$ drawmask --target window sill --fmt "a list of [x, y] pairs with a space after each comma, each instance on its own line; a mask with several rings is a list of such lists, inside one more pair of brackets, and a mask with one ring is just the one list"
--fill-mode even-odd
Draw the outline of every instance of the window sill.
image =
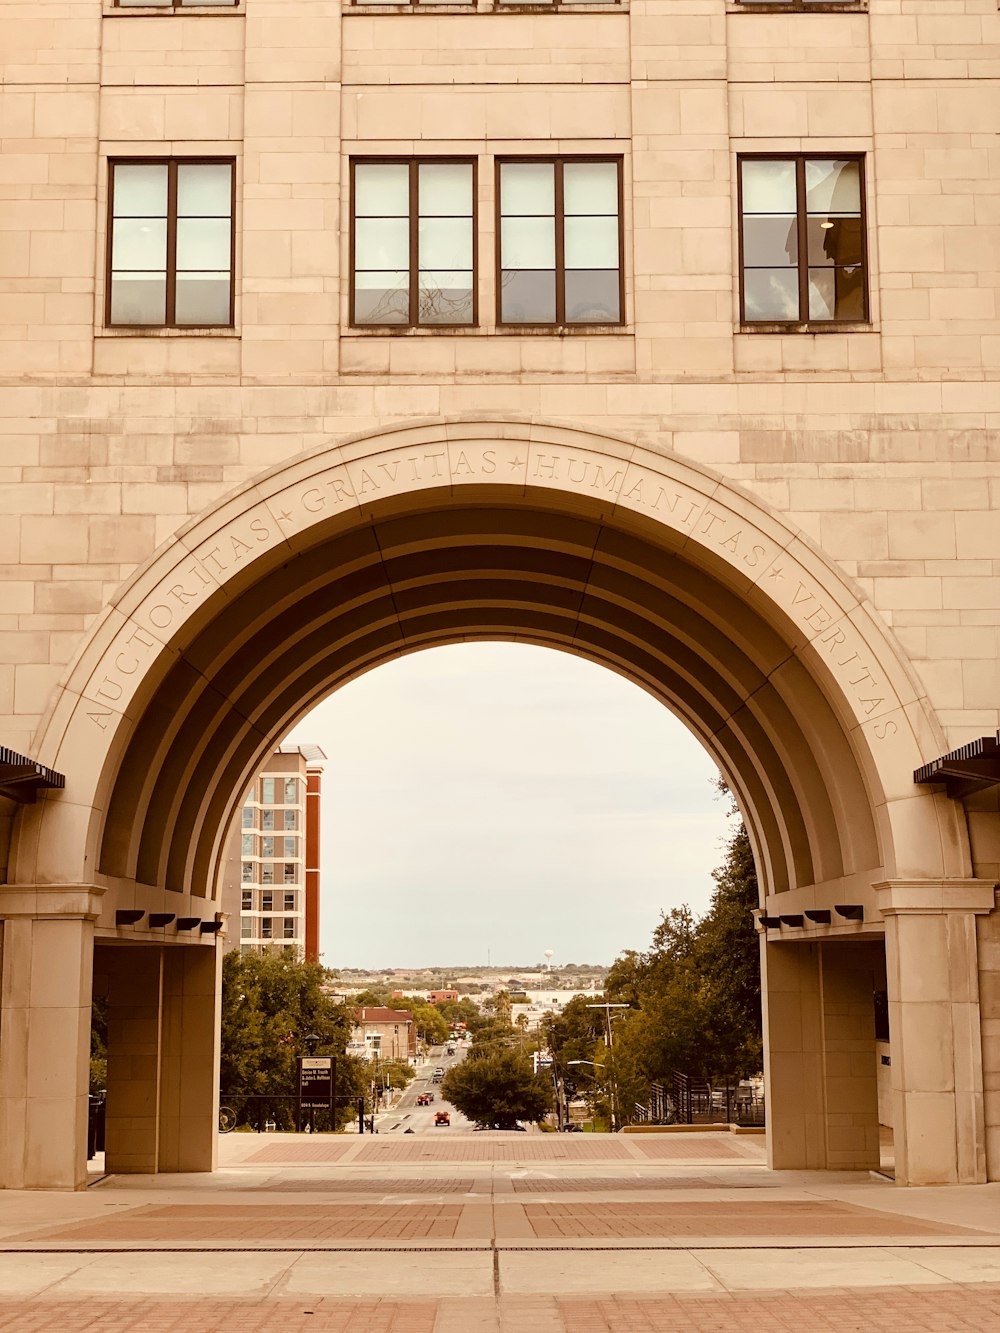
[[735, 331], [739, 334], [797, 335], [852, 334], [875, 334], [880, 331], [870, 322], [838, 322], [832, 321], [796, 323], [758, 321], [760, 322], [741, 322]]
[[184, 328], [149, 326], [110, 326], [95, 330], [95, 337], [100, 338], [209, 338], [238, 339], [242, 336], [234, 327], [202, 326]]
[[382, 14], [430, 13], [439, 16], [450, 14], [468, 15], [473, 14], [561, 14], [568, 13], [581, 14], [629, 12], [628, 0], [580, 0], [576, 3], [552, 3], [545, 0], [535, 3], [530, 0], [454, 0], [441, 0], [437, 3], [408, 3], [404, 0], [394, 3], [353, 3], [349, 0], [344, 0], [344, 15], [359, 14], [367, 17]]
[[728, 0], [727, 13], [781, 14], [786, 16], [790, 13], [866, 13], [869, 7], [867, 0], [811, 0], [807, 3], [796, 4], [788, 0]]
[[476, 337], [540, 336], [544, 337], [583, 336], [634, 336], [634, 330], [624, 325], [568, 325], [564, 326], [546, 325], [444, 326], [402, 327], [390, 326], [344, 326], [341, 337], [376, 338]]
[[103, 16], [111, 18], [132, 17], [164, 17], [177, 15], [198, 16], [217, 15], [236, 16], [246, 16], [246, 0], [240, 0], [235, 4], [230, 5], [214, 4], [174, 6], [154, 5], [138, 5], [122, 6], [114, 4], [111, 0], [104, 0]]

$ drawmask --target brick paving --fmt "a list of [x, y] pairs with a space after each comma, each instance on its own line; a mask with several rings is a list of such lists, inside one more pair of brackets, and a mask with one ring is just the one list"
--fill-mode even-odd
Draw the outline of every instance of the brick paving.
[[323, 1163], [335, 1161], [342, 1158], [356, 1146], [353, 1142], [332, 1142], [327, 1141], [316, 1143], [277, 1143], [268, 1145], [245, 1159], [243, 1164], [272, 1163], [281, 1164], [304, 1163]]
[[528, 1177], [516, 1178], [511, 1181], [514, 1193], [611, 1192], [690, 1190], [772, 1189], [781, 1188], [777, 1183], [753, 1181], [722, 1181], [690, 1175], [676, 1176], [656, 1175], [631, 1177], [576, 1177], [560, 1179], [548, 1177]]
[[359, 1239], [417, 1240], [430, 1238], [454, 1239], [463, 1211], [462, 1205], [407, 1204], [403, 1205], [250, 1205], [209, 1205], [144, 1206], [112, 1217], [33, 1234], [33, 1240], [139, 1243], [144, 1241], [190, 1243], [208, 1241], [272, 1241], [294, 1248], [296, 1242]]
[[867, 1288], [854, 1291], [821, 1289], [756, 1293], [682, 1293], [653, 1297], [503, 1297], [498, 1311], [493, 1301], [469, 1299], [417, 1300], [317, 1298], [288, 1299], [134, 1298], [0, 1299], [0, 1329], [5, 1333], [154, 1333], [480, 1333], [671, 1333], [995, 1333], [1000, 1327], [1000, 1284], [969, 1286]]
[[540, 1139], [508, 1141], [489, 1140], [477, 1142], [458, 1139], [454, 1141], [367, 1143], [353, 1160], [359, 1163], [384, 1162], [390, 1163], [453, 1162], [501, 1163], [512, 1162], [580, 1162], [626, 1160], [632, 1158], [628, 1148], [622, 1142], [593, 1143], [561, 1140], [557, 1142]]
[[695, 1238], [722, 1237], [858, 1237], [973, 1235], [980, 1233], [841, 1203], [818, 1201], [679, 1201], [670, 1203], [524, 1204], [524, 1217], [538, 1239], [690, 1237]]
[[353, 1178], [322, 1176], [291, 1178], [284, 1176], [261, 1183], [257, 1182], [244, 1186], [245, 1190], [291, 1193], [317, 1193], [400, 1194], [405, 1195], [471, 1193], [491, 1194], [493, 1183], [490, 1177], [436, 1177]]
[[[995, 1333], [1000, 1327], [1000, 1286], [983, 1284], [974, 1287], [908, 1288], [873, 1288], [857, 1291], [802, 1290], [769, 1292], [760, 1294], [681, 1294], [645, 1299], [616, 1298], [593, 1300], [562, 1298], [553, 1301], [561, 1321], [560, 1333], [721, 1333], [845, 1333]], [[504, 1332], [517, 1333], [517, 1311], [510, 1309], [502, 1327]]]
[[284, 1333], [435, 1333], [437, 1301], [347, 1300], [316, 1298], [312, 1300], [263, 1302], [210, 1299], [122, 1299], [113, 1301], [88, 1299], [28, 1301], [0, 1299], [0, 1330], [9, 1333], [90, 1333], [271, 1333], [274, 1329]]
[[744, 1147], [731, 1139], [715, 1138], [700, 1135], [686, 1136], [677, 1135], [657, 1137], [635, 1136], [631, 1139], [635, 1147], [647, 1157], [657, 1160], [669, 1161], [702, 1160], [722, 1160], [734, 1162], [764, 1161], [760, 1149], [753, 1147]]

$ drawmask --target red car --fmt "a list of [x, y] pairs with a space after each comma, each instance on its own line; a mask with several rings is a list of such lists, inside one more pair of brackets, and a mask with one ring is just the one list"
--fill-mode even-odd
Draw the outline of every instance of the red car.
[[442, 1126], [450, 1126], [450, 1114], [445, 1111], [438, 1111], [435, 1116], [435, 1120], [434, 1121], [435, 1127]]
[[417, 1095], [416, 1102], [417, 1106], [429, 1106], [433, 1099], [433, 1094], [424, 1092]]

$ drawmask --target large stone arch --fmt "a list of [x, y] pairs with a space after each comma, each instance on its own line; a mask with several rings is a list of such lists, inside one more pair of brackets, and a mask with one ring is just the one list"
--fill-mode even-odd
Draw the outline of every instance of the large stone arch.
[[[871, 1165], [871, 1117], [861, 1104], [832, 1105], [832, 1065], [866, 1043], [865, 967], [833, 965], [850, 948], [879, 948], [888, 883], [965, 884], [971, 872], [967, 836], [952, 802], [912, 783], [913, 770], [946, 748], [919, 684], [883, 623], [852, 582], [786, 519], [711, 471], [647, 446], [571, 428], [516, 421], [461, 420], [425, 423], [334, 443], [298, 456], [241, 487], [181, 528], [117, 593], [83, 643], [39, 730], [34, 757], [66, 775], [65, 791], [24, 810], [14, 836], [10, 876], [27, 918], [79, 919], [97, 940], [121, 942], [120, 910], [204, 915], [213, 908], [222, 840], [249, 777], [291, 723], [342, 682], [392, 656], [467, 637], [518, 638], [585, 655], [633, 678], [681, 716], [715, 756], [737, 795], [751, 831], [769, 913], [860, 903], [864, 919], [817, 926], [793, 945], [773, 939], [770, 1093], [810, 1086], [785, 1119], [771, 1119], [772, 1160], [779, 1165]], [[802, 1033], [835, 992], [859, 1024], [859, 1038], [803, 1037], [781, 1063], [773, 1035], [784, 1024]], [[165, 961], [179, 938], [146, 922], [127, 936], [158, 951], [161, 991], [194, 985]], [[136, 1158], [168, 1169], [212, 1165], [209, 1149], [186, 1157], [174, 1125], [171, 1153]], [[175, 1074], [189, 1056], [174, 1042]]]
[[[267, 579], [279, 614], [309, 594], [300, 581], [282, 584], [273, 571], [300, 559], [312, 589], [324, 586], [316, 551], [339, 537], [345, 569], [362, 570], [373, 554], [346, 538], [389, 523], [411, 555], [463, 542], [461, 527], [446, 516], [460, 510], [511, 515], [493, 530], [465, 535], [491, 558], [454, 575], [493, 576], [494, 601], [504, 597], [500, 548], [513, 554], [509, 575], [528, 597], [520, 614], [463, 619], [462, 614], [400, 617], [395, 641], [360, 648], [356, 663], [342, 658], [327, 675], [307, 670], [283, 699], [267, 686], [249, 725], [268, 718], [243, 774], [294, 716], [346, 677], [388, 655], [458, 637], [513, 634], [572, 648], [604, 660], [655, 689], [643, 648], [661, 660], [666, 646], [632, 641], [636, 663], [628, 662], [626, 616], [613, 626], [618, 645], [579, 633], [586, 612], [596, 606], [595, 561], [588, 589], [594, 602], [581, 616], [554, 605], [549, 625], [533, 584], [546, 577], [544, 559], [532, 570], [519, 553], [542, 542], [548, 512], [551, 556], [584, 550], [592, 532], [607, 534], [601, 550], [604, 606], [630, 604], [625, 575], [640, 576], [669, 599], [678, 592], [677, 569], [688, 578], [689, 601], [707, 615], [678, 628], [674, 650], [699, 655], [689, 636], [695, 628], [732, 641], [731, 660], [753, 663], [752, 679], [738, 679], [731, 666], [717, 676], [730, 692], [714, 709], [700, 708], [679, 677], [660, 695], [693, 726], [730, 774], [764, 853], [768, 843], [761, 783], [780, 806], [777, 770], [766, 776], [732, 757], [753, 747], [765, 688], [815, 746], [835, 745], [857, 765], [877, 835], [878, 860], [863, 866], [848, 848], [827, 856], [821, 847], [794, 849], [803, 828], [782, 830], [794, 875], [781, 868], [774, 887], [796, 887], [817, 857], [828, 869], [847, 861], [846, 874], [881, 866], [887, 877], [969, 875], [969, 852], [952, 803], [912, 785], [912, 771], [945, 747], [916, 678], [878, 617], [853, 584], [794, 526], [734, 485], [678, 457], [584, 431], [514, 422], [459, 421], [402, 428], [317, 449], [269, 471], [186, 524], [120, 591], [88, 636], [40, 729], [34, 757], [68, 775], [66, 792], [27, 811], [12, 866], [15, 882], [63, 883], [135, 877], [130, 857], [115, 859], [104, 816], [113, 817], [115, 778], [143, 712], [167, 677], [189, 666], [207, 679], [236, 644], [212, 644], [211, 626]], [[830, 812], [842, 819], [863, 818], [855, 791], [839, 791], [827, 777]], [[792, 763], [791, 738], [771, 735], [774, 755]], [[816, 822], [807, 793], [795, 801], [802, 824]], [[673, 558], [674, 570], [650, 567], [656, 551]], [[704, 642], [704, 656], [724, 662], [719, 643]], [[426, 585], [440, 584], [448, 571], [424, 569]], [[812, 726], [819, 706], [835, 731]]]

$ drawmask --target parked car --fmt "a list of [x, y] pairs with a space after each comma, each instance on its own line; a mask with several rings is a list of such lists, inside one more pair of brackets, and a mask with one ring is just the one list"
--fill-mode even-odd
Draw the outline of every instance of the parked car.
[[435, 1127], [444, 1126], [450, 1126], [450, 1114], [445, 1111], [438, 1111], [435, 1116], [435, 1120], [434, 1121]]

